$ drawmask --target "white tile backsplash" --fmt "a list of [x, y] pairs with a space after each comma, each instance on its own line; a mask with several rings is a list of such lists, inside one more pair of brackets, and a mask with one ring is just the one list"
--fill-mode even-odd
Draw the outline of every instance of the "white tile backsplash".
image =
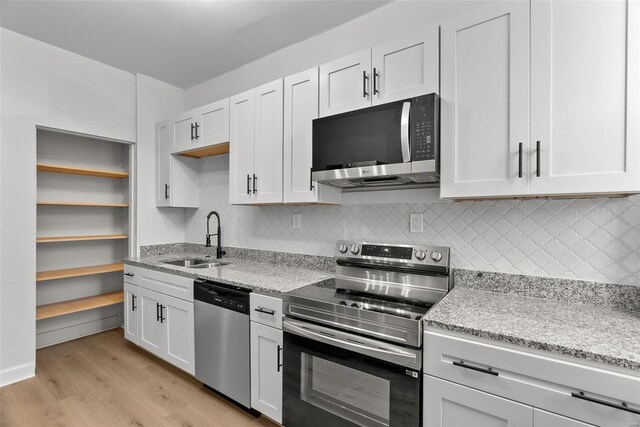
[[[331, 256], [337, 239], [349, 239], [374, 241], [427, 243], [450, 246], [452, 250], [452, 267], [460, 268], [618, 283], [640, 286], [640, 196], [620, 198], [570, 199], [546, 200], [542, 199], [461, 202], [438, 201], [426, 203], [324, 206], [231, 206], [228, 202], [228, 155], [201, 160], [200, 195], [201, 208], [187, 210], [187, 242], [198, 243], [204, 242], [206, 212], [216, 210], [221, 214], [224, 245], [286, 252]], [[423, 213], [424, 233], [409, 233], [409, 217], [410, 213]], [[302, 214], [302, 226], [299, 230], [292, 227], [292, 213]]]

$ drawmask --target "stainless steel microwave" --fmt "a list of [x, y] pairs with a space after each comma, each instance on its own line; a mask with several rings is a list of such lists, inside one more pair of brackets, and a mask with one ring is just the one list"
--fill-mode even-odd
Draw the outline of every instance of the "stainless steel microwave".
[[411, 184], [430, 184], [439, 182], [439, 98], [436, 93], [388, 103], [332, 116], [320, 118], [313, 121], [313, 145], [312, 180], [344, 188], [357, 187], [368, 187]]

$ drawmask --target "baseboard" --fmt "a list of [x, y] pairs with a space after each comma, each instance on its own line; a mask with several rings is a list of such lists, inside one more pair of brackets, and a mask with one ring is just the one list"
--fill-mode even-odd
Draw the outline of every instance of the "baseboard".
[[35, 363], [29, 363], [20, 365], [0, 371], [0, 387], [1, 387], [21, 381], [35, 376]]
[[120, 316], [114, 316], [72, 326], [40, 333], [36, 335], [36, 348], [38, 349], [83, 337], [105, 331], [117, 328], [121, 326]]

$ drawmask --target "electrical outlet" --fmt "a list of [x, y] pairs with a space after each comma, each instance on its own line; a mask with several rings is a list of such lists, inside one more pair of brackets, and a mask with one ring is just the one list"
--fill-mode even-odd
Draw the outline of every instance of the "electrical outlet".
[[300, 229], [301, 227], [301, 215], [300, 213], [296, 213], [292, 215], [292, 225], [294, 229]]
[[422, 233], [423, 231], [423, 214], [411, 214], [410, 217], [410, 232], [413, 233]]

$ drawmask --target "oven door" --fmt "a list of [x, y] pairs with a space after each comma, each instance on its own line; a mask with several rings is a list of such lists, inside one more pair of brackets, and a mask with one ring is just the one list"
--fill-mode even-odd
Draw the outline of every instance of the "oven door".
[[283, 322], [284, 336], [284, 363], [283, 426], [288, 427], [330, 427], [363, 426], [369, 427], [398, 426], [421, 426], [421, 350], [407, 348], [296, 320], [287, 319]]

